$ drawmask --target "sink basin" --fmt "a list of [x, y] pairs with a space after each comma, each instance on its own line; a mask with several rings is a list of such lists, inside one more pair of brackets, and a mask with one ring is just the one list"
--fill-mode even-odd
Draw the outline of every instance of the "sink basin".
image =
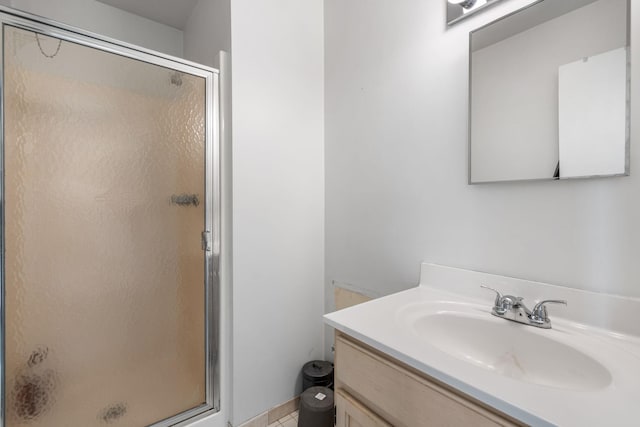
[[494, 317], [489, 314], [488, 310], [465, 304], [451, 304], [442, 303], [427, 307], [423, 305], [405, 311], [401, 317], [409, 326], [413, 334], [443, 352], [476, 366], [516, 380], [543, 386], [572, 390], [593, 390], [605, 388], [612, 382], [611, 373], [600, 363], [580, 350], [563, 342], [571, 341], [567, 335], [572, 332], [539, 329]]

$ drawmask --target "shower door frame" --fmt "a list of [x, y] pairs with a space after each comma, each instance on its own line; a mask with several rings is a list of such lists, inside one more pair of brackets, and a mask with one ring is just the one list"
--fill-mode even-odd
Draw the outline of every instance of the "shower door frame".
[[220, 277], [219, 272], [221, 247], [220, 218], [220, 100], [219, 73], [216, 69], [90, 32], [35, 15], [0, 5], [0, 26], [2, 45], [0, 60], [0, 284], [0, 427], [5, 427], [6, 414], [5, 341], [5, 220], [4, 111], [4, 28], [8, 25], [121, 56], [204, 78], [205, 82], [205, 225], [202, 237], [202, 245], [205, 263], [205, 342], [205, 403], [181, 413], [154, 423], [152, 427], [165, 427], [185, 424], [220, 412]]

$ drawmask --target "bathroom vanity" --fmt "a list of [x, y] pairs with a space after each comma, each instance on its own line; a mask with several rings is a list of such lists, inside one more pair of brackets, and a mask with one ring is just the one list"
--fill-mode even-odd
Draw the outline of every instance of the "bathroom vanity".
[[342, 333], [336, 332], [336, 387], [337, 427], [372, 426], [424, 426], [431, 425], [502, 426], [511, 426], [524, 425], [517, 421], [423, 373]]
[[[636, 425], [640, 412], [640, 327], [631, 315], [640, 311], [640, 300], [582, 291], [540, 283], [428, 264], [422, 264], [420, 285], [415, 288], [326, 315], [324, 320], [336, 329], [336, 401], [338, 426], [404, 426], [435, 425], [512, 426], [516, 425], [567, 426]], [[568, 306], [549, 306], [550, 330], [513, 321], [492, 313], [496, 296], [479, 285], [491, 286], [531, 307], [538, 301], [550, 298], [568, 300]]]

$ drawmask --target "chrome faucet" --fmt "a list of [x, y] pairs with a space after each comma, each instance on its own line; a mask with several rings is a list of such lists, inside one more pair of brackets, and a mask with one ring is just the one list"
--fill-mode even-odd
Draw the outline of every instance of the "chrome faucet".
[[567, 305], [567, 301], [563, 300], [545, 300], [541, 301], [534, 306], [532, 310], [528, 309], [523, 302], [523, 298], [510, 295], [503, 295], [497, 290], [481, 284], [481, 287], [495, 292], [496, 296], [492, 310], [494, 316], [536, 327], [547, 329], [551, 329], [551, 322], [547, 314], [546, 304], [551, 303], [563, 304]]

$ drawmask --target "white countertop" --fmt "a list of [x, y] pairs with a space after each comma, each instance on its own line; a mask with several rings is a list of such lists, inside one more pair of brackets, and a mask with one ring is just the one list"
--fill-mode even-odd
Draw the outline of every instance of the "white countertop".
[[[606, 317], [603, 306], [609, 310], [640, 309], [639, 300], [590, 293], [543, 284], [432, 265], [424, 264], [421, 285], [415, 288], [325, 315], [326, 323], [364, 343], [397, 359], [527, 424], [538, 426], [640, 426], [640, 338], [632, 334], [640, 323], [637, 319], [621, 333], [625, 318], [631, 319], [640, 313], [618, 313]], [[604, 387], [590, 390], [573, 390], [523, 382], [477, 366], [441, 350], [427, 339], [415, 335], [401, 314], [411, 307], [413, 311], [420, 310], [420, 304], [436, 301], [473, 305], [481, 317], [486, 310], [487, 319], [529, 329], [527, 333], [542, 334], [546, 338], [569, 345], [606, 367], [611, 375], [611, 383]], [[524, 296], [538, 293], [539, 298], [566, 298], [571, 308], [572, 298], [576, 302], [572, 311], [567, 310], [561, 318], [562, 309], [549, 308], [553, 329], [547, 330], [521, 325], [491, 316], [493, 294], [476, 290], [480, 283], [491, 285], [498, 283], [510, 294]], [[596, 325], [585, 322], [594, 307], [598, 307]], [[602, 328], [603, 323], [621, 326], [616, 332]], [[462, 294], [466, 286], [470, 292]]]

